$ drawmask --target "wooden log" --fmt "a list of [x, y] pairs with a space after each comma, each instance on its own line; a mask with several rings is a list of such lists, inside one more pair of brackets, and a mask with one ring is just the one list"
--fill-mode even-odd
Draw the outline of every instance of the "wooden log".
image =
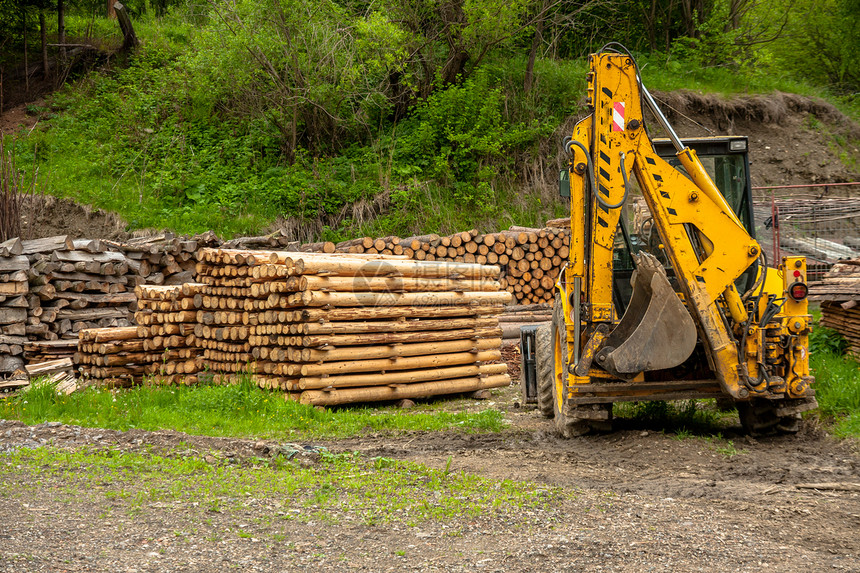
[[296, 291], [315, 290], [346, 291], [353, 292], [408, 292], [423, 291], [427, 292], [497, 291], [499, 287], [498, 281], [484, 277], [473, 279], [423, 278], [401, 277], [332, 277], [302, 276], [296, 284]]
[[92, 321], [107, 318], [127, 318], [129, 313], [128, 308], [114, 308], [109, 307], [105, 308], [88, 308], [80, 310], [74, 310], [62, 309], [57, 312], [57, 320]]
[[547, 221], [545, 226], [548, 228], [553, 228], [570, 229], [570, 218], [569, 217], [565, 218], [552, 219]]
[[23, 308], [16, 308], [0, 307], [0, 324], [23, 323], [27, 320], [27, 311]]
[[480, 351], [476, 353], [469, 352], [451, 353], [423, 356], [397, 357], [378, 359], [354, 360], [335, 362], [324, 362], [320, 364], [307, 364], [301, 365], [290, 371], [290, 374], [299, 374], [304, 377], [352, 373], [359, 372], [384, 372], [398, 370], [431, 369], [444, 366], [467, 364], [497, 360], [501, 358], [500, 350], [496, 349]]
[[452, 305], [454, 306], [382, 307], [336, 308], [326, 309], [306, 308], [295, 311], [289, 320], [293, 322], [305, 322], [351, 320], [380, 320], [402, 318], [430, 318], [492, 315], [504, 313], [505, 307], [500, 305], [482, 305], [472, 306]]
[[381, 386], [392, 384], [403, 384], [480, 376], [507, 374], [507, 364], [472, 365], [405, 371], [368, 374], [360, 374], [324, 377], [303, 377], [299, 379], [298, 385], [301, 390], [332, 388]]
[[434, 330], [449, 330], [453, 329], [493, 327], [498, 325], [498, 318], [448, 318], [440, 320], [371, 321], [355, 322], [330, 322], [321, 324], [313, 323], [294, 325], [295, 330], [291, 330], [292, 334], [310, 335], [325, 334], [348, 334], [394, 332], [416, 332]]
[[71, 370], [74, 367], [71, 358], [61, 358], [63, 359], [54, 360], [33, 364], [29, 364], [24, 367], [31, 378], [40, 376], [53, 374], [59, 372]]
[[[100, 253], [90, 253], [82, 251], [52, 251], [51, 260], [57, 262], [68, 262], [75, 263], [79, 262], [88, 263], [108, 263], [112, 262], [121, 263], [126, 263], [130, 260], [122, 253], [108, 251]], [[100, 270], [101, 265], [97, 266]]]
[[296, 274], [326, 274], [338, 276], [356, 276], [375, 277], [396, 276], [430, 278], [466, 278], [473, 279], [482, 277], [497, 278], [501, 270], [497, 267], [440, 262], [435, 263], [404, 260], [384, 260], [336, 259], [331, 255], [316, 258], [298, 257], [288, 259], [287, 264], [293, 264]]
[[308, 390], [301, 393], [301, 403], [315, 405], [337, 405], [351, 403], [396, 400], [406, 398], [415, 398], [446, 394], [463, 393], [488, 388], [501, 387], [510, 385], [510, 376], [506, 373], [482, 378], [472, 377], [441, 381], [419, 383], [396, 386], [338, 389], [329, 391], [321, 390]]
[[402, 343], [369, 347], [350, 347], [323, 349], [290, 349], [291, 360], [295, 362], [348, 361], [386, 358], [443, 354], [458, 352], [475, 352], [497, 348], [501, 345], [501, 339], [486, 338], [477, 340], [470, 339], [420, 343]]
[[126, 305], [136, 301], [136, 297], [134, 293], [98, 294], [94, 294], [78, 292], [60, 292], [56, 294], [56, 298], [77, 301], [82, 301], [88, 303], [97, 304]]
[[432, 342], [484, 337], [499, 338], [502, 333], [500, 328], [479, 328], [458, 330], [400, 333], [382, 333], [362, 334], [301, 336], [293, 337], [295, 346], [316, 347], [329, 345], [334, 347], [364, 345], [383, 344], [393, 344], [403, 342]]
[[459, 292], [455, 293], [445, 292], [389, 293], [360, 293], [307, 291], [296, 295], [296, 305], [317, 307], [322, 306], [345, 307], [370, 306], [423, 306], [466, 305], [470, 304], [479, 305], [508, 304], [511, 300], [511, 295], [506, 292]]
[[112, 4], [118, 23], [124, 38], [122, 49], [128, 51], [136, 49], [140, 44], [135, 32], [128, 12], [122, 3], [117, 1]]
[[301, 245], [300, 250], [303, 251], [316, 252], [329, 253], [333, 253], [336, 251], [336, 247], [335, 243], [328, 241], [322, 241], [324, 242], [309, 243]]
[[138, 337], [136, 325], [130, 327], [107, 329], [93, 329], [81, 331], [79, 340], [94, 343], [99, 343], [121, 341], [134, 339]]
[[0, 257], [0, 273], [6, 273], [24, 270], [28, 270], [30, 265], [27, 257], [19, 254], [18, 256]]

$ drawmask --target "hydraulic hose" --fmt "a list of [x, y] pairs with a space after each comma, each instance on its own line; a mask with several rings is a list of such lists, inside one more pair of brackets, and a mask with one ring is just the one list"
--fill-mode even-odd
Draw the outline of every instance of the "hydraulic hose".
[[624, 181], [624, 194], [621, 200], [615, 204], [611, 204], [605, 201], [600, 195], [598, 191], [597, 182], [592, 163], [589, 155], [589, 151], [583, 144], [578, 141], [572, 139], [567, 142], [567, 148], [568, 152], [572, 144], [580, 148], [584, 154], [590, 192], [601, 206], [608, 210], [617, 208], [622, 206], [627, 199], [629, 193], [629, 189], [624, 162], [624, 153], [621, 154], [621, 168]]

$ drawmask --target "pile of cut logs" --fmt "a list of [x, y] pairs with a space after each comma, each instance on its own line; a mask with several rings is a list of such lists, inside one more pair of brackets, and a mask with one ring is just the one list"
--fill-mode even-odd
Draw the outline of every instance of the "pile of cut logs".
[[570, 236], [569, 219], [552, 220], [543, 229], [512, 226], [509, 230], [496, 233], [480, 234], [475, 230], [443, 236], [433, 234], [411, 237], [403, 239], [393, 236], [374, 239], [367, 237], [337, 243], [318, 243], [304, 247], [323, 246], [315, 250], [359, 254], [403, 255], [408, 258], [425, 261], [444, 261], [496, 265], [502, 267], [499, 279], [502, 288], [513, 294], [516, 301], [522, 304], [530, 304], [548, 302], [554, 299], [554, 283], [569, 254], [569, 240]]
[[146, 285], [179, 285], [193, 280], [196, 261], [195, 254], [199, 248], [221, 245], [221, 240], [211, 231], [205, 233], [192, 236], [177, 236], [171, 233], [164, 233], [154, 236], [131, 239], [121, 243], [110, 243], [113, 248], [124, 253], [137, 275], [142, 276]]
[[199, 357], [201, 353], [195, 336], [198, 315], [197, 310], [202, 304], [202, 290], [206, 285], [191, 283], [186, 283], [181, 285], [169, 286], [159, 286], [141, 285], [134, 290], [138, 298], [137, 310], [134, 315], [137, 325], [137, 335], [143, 342], [144, 361], [149, 364], [146, 372], [162, 383], [175, 383], [194, 384], [197, 380], [196, 375], [200, 369]]
[[22, 255], [23, 249], [20, 239], [13, 239], [0, 244], [0, 374], [7, 377], [17, 372], [22, 373], [24, 346], [28, 341], [26, 325], [28, 304], [27, 270], [30, 262]]
[[129, 307], [136, 301], [132, 291], [138, 278], [133, 267], [122, 253], [111, 251], [102, 240], [72, 240], [66, 235], [24, 242], [25, 252], [30, 258], [29, 278], [31, 299], [28, 322], [28, 333], [33, 339], [54, 340], [61, 338], [75, 338], [80, 330], [90, 328], [124, 327], [132, 325]]
[[259, 386], [284, 389], [306, 404], [330, 405], [465, 392], [510, 384], [505, 365], [488, 365], [483, 362], [498, 359], [501, 332], [497, 319], [511, 295], [499, 290], [497, 267], [461, 263], [425, 262], [378, 255], [303, 253], [204, 249], [199, 252], [198, 281], [203, 284], [201, 338], [212, 346], [203, 361], [213, 371], [231, 374], [249, 366]]
[[74, 357], [74, 364], [81, 377], [87, 381], [115, 386], [128, 386], [142, 381], [151, 361], [148, 354], [144, 352], [144, 341], [138, 337], [137, 327], [85, 329], [79, 330], [78, 350]]
[[848, 352], [856, 358], [860, 359], [860, 259], [842, 261], [832, 266], [822, 281], [810, 283], [810, 300], [821, 301], [821, 307], [822, 315], [821, 324], [826, 327], [834, 329], [842, 334], [848, 342]]

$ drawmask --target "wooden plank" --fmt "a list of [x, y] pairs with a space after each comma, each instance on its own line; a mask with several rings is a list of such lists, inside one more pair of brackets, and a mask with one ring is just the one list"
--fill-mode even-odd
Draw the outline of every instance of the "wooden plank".
[[28, 364], [25, 368], [28, 374], [32, 377], [51, 374], [72, 369], [73, 365], [71, 358], [62, 358], [64, 359], [55, 360], [34, 364]]
[[26, 255], [30, 255], [42, 253], [46, 253], [59, 250], [64, 251], [69, 251], [74, 249], [74, 244], [71, 238], [67, 235], [60, 235], [56, 236], [23, 241], [22, 246], [23, 250], [22, 254]]
[[27, 270], [30, 266], [28, 258], [26, 256], [21, 255], [17, 256], [5, 257], [0, 257], [0, 273], [4, 273], [22, 270]]

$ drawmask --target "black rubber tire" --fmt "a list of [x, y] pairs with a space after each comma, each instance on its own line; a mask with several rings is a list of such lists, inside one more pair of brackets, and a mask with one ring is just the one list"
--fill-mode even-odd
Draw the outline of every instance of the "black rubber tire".
[[537, 386], [537, 406], [542, 415], [549, 418], [553, 417], [553, 365], [554, 361], [550, 326], [543, 325], [537, 328], [535, 339], [536, 366]]
[[791, 434], [799, 432], [801, 418], [800, 413], [786, 416], [777, 416], [776, 412], [779, 402], [763, 399], [754, 399], [748, 402], [740, 402], [736, 404], [741, 424], [745, 432], [753, 436], [759, 436], [770, 435], [780, 433]]

